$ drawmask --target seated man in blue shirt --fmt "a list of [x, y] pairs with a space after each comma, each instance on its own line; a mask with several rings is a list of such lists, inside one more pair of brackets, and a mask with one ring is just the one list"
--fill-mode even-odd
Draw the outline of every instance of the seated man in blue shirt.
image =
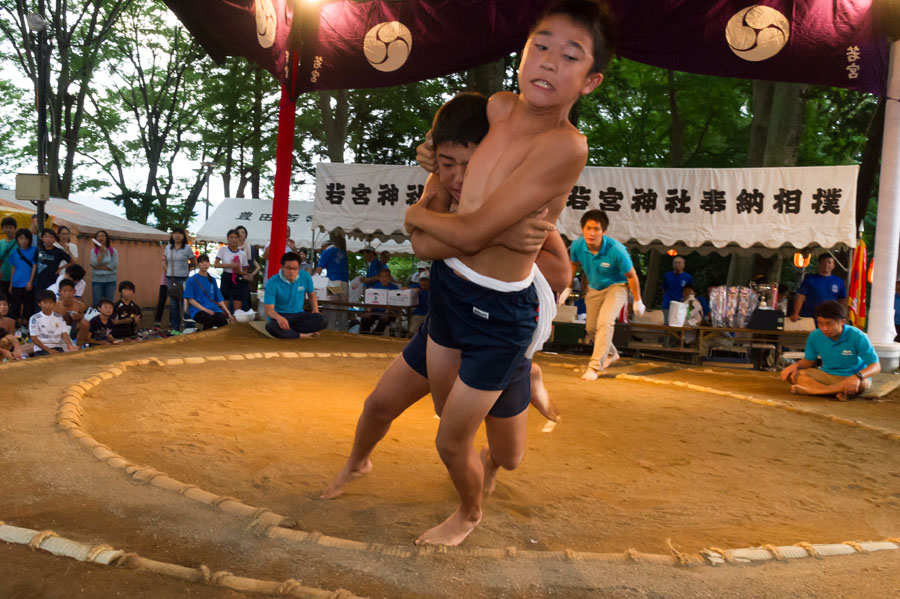
[[[872, 384], [871, 376], [881, 371], [878, 357], [870, 341], [862, 331], [845, 323], [846, 308], [837, 301], [827, 301], [817, 306], [814, 314], [819, 328], [811, 332], [807, 340], [804, 358], [781, 371], [781, 378], [791, 383], [791, 393], [813, 395], [835, 395], [839, 401], [844, 401], [869, 389]], [[814, 368], [817, 357], [822, 359], [822, 369]]]
[[208, 255], [202, 253], [197, 260], [198, 271], [185, 282], [183, 296], [188, 301], [190, 318], [202, 326], [203, 330], [224, 326], [235, 321], [226, 305], [222, 294], [214, 279], [208, 273], [210, 266], [210, 259]]
[[[388, 325], [396, 319], [395, 315], [386, 313], [385, 309], [381, 308], [371, 308], [366, 315], [361, 318], [360, 329], [360, 334], [382, 334]], [[400, 288], [397, 285], [391, 282], [391, 274], [388, 268], [382, 268], [378, 274], [378, 281], [372, 284], [369, 288], [373, 289], [396, 290]]]
[[663, 298], [661, 308], [664, 312], [665, 322], [668, 323], [668, 315], [669, 305], [671, 301], [675, 301], [682, 302], [683, 290], [685, 286], [693, 286], [694, 282], [692, 276], [684, 271], [685, 265], [685, 259], [679, 256], [674, 258], [672, 266], [673, 270], [664, 274], [663, 281]]
[[817, 274], [805, 277], [798, 290], [790, 320], [795, 321], [802, 317], [813, 317], [815, 308], [824, 301], [839, 300], [845, 307], [847, 303], [847, 295], [844, 281], [841, 277], [831, 274], [835, 266], [835, 260], [830, 254], [823, 254], [818, 258]]
[[900, 280], [898, 280], [895, 287], [894, 310], [895, 336], [895, 342], [900, 342]]
[[[269, 318], [265, 328], [273, 337], [293, 339], [304, 337], [319, 336], [319, 331], [326, 327], [326, 317], [319, 312], [317, 299], [311, 275], [307, 272], [300, 269], [300, 258], [296, 253], [288, 252], [281, 257], [281, 270], [267, 281], [265, 288], [264, 304], [266, 314]], [[304, 312], [304, 302], [309, 297], [311, 312]]]

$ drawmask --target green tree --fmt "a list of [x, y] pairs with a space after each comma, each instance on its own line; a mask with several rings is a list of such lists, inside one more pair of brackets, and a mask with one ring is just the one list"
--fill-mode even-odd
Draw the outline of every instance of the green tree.
[[[126, 8], [131, 5], [131, 0], [46, 0], [46, 12], [44, 16], [48, 25], [48, 38], [52, 46], [50, 84], [48, 95], [48, 130], [47, 169], [51, 176], [50, 193], [54, 196], [67, 198], [73, 189], [76, 156], [81, 139], [87, 94], [98, 66], [102, 62], [112, 28]], [[25, 0], [3, 0], [0, 4], [0, 30], [4, 43], [0, 57], [14, 65], [37, 88], [36, 36], [30, 32], [26, 22], [26, 15], [37, 10], [37, 2]]]

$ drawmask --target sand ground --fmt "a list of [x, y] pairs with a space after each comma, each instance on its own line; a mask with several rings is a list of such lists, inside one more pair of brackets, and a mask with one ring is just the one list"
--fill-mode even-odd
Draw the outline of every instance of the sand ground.
[[[667, 538], [683, 553], [719, 548], [879, 540], [900, 537], [900, 444], [861, 428], [678, 386], [617, 379], [585, 383], [577, 377], [578, 357], [542, 355], [538, 360], [564, 419], [550, 432], [541, 432], [546, 420], [531, 410], [527, 458], [516, 472], [502, 472], [496, 494], [486, 502], [484, 521], [464, 546], [549, 551], [669, 553]], [[900, 551], [749, 566], [679, 568], [654, 565], [476, 559], [454, 553], [409, 559], [261, 538], [246, 530], [246, 523], [175, 494], [134, 482], [91, 457], [56, 428], [54, 412], [66, 386], [118, 362], [148, 357], [167, 358], [250, 352], [297, 351], [396, 354], [403, 345], [399, 340], [327, 334], [316, 340], [276, 341], [264, 338], [245, 325], [172, 343], [150, 342], [0, 367], [4, 395], [0, 405], [0, 520], [92, 543], [102, 542], [158, 560], [272, 580], [297, 579], [306, 585], [371, 597], [625, 597], [630, 598], [895, 596], [900, 585]], [[83, 426], [94, 438], [135, 463], [150, 465], [177, 479], [294, 518], [301, 529], [362, 542], [404, 546], [453, 511], [455, 494], [432, 444], [438, 423], [426, 398], [401, 417], [373, 455], [375, 471], [332, 502], [317, 497], [344, 460], [363, 401], [391, 357], [327, 356], [132, 368], [86, 393]], [[0, 597], [242, 597], [247, 595], [123, 569], [84, 564], [15, 545], [0, 544]], [[900, 431], [900, 392], [878, 401], [837, 402], [792, 396], [774, 374], [622, 360], [613, 371], [785, 401], [811, 410]]]

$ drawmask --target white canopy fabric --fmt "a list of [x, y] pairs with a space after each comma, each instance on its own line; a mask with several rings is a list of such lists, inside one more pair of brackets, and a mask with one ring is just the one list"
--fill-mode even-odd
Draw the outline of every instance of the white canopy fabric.
[[[263, 246], [269, 242], [271, 234], [272, 202], [268, 200], [240, 198], [225, 198], [198, 232], [196, 236], [197, 241], [225, 242], [227, 231], [242, 225], [248, 230], [248, 240], [251, 245]], [[290, 201], [288, 212], [288, 223], [291, 228], [291, 237], [299, 247], [318, 249], [329, 236], [313, 224], [313, 201]], [[379, 251], [388, 251], [401, 254], [412, 254], [411, 243], [402, 239], [395, 241], [374, 239], [366, 235], [347, 236], [347, 251], [357, 252], [370, 243]]]
[[[196, 237], [197, 241], [226, 242], [226, 232], [242, 224], [248, 230], [248, 242], [252, 245], [262, 246], [269, 242], [271, 234], [272, 200], [237, 198], [226, 198], [217, 207], [197, 233]], [[305, 201], [290, 201], [288, 212], [288, 224], [291, 229], [291, 236], [299, 247], [313, 247], [328, 237], [314, 230], [311, 224], [313, 209], [313, 202]]]
[[[650, 169], [586, 167], [573, 190], [556, 225], [562, 234], [571, 240], [580, 236], [580, 219], [586, 210], [601, 208], [610, 218], [609, 235], [637, 247], [676, 247], [691, 251], [715, 251], [770, 254], [776, 251], [791, 251], [795, 248], [856, 246], [855, 210], [857, 166], [742, 169]], [[339, 229], [372, 238], [405, 238], [402, 219], [406, 209], [419, 196], [427, 174], [419, 167], [328, 163], [317, 164], [315, 208], [312, 223], [328, 230]]]
[[[45, 212], [55, 218], [57, 222], [76, 226], [81, 233], [92, 234], [99, 230], [105, 230], [118, 239], [128, 239], [152, 241], [168, 241], [169, 233], [77, 203], [73, 201], [59, 198], [50, 198], [45, 205]], [[16, 207], [32, 213], [36, 211], [35, 206], [29, 202], [15, 199], [15, 190], [0, 190], [0, 204]]]

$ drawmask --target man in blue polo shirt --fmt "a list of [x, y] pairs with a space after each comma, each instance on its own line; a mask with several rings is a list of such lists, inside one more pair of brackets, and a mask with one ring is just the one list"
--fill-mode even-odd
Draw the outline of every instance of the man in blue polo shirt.
[[[328, 279], [326, 300], [338, 302], [347, 302], [349, 298], [349, 272], [346, 252], [335, 244], [335, 238], [333, 233], [332, 240], [323, 243], [323, 250], [316, 268], [316, 274], [322, 274], [323, 269]], [[344, 310], [328, 311], [327, 320], [329, 328], [337, 330], [346, 331], [347, 327], [347, 315]]]
[[619, 357], [616, 348], [611, 344], [616, 319], [627, 300], [629, 287], [634, 297], [633, 311], [640, 316], [645, 310], [641, 297], [639, 281], [627, 250], [621, 243], [605, 235], [609, 225], [609, 220], [605, 212], [598, 210], [590, 210], [581, 217], [582, 236], [570, 246], [573, 278], [580, 265], [586, 276], [588, 284], [585, 300], [587, 312], [586, 323], [587, 334], [594, 340], [594, 349], [587, 369], [581, 379], [588, 381], [597, 380], [600, 373]]
[[894, 310], [895, 336], [895, 342], [900, 342], [900, 280], [898, 280], [895, 287]]
[[663, 289], [664, 293], [661, 307], [664, 312], [666, 323], [668, 323], [668, 312], [670, 301], [676, 301], [681, 302], [683, 297], [683, 288], [694, 284], [692, 276], [684, 271], [685, 265], [685, 259], [679, 256], [674, 258], [672, 266], [673, 270], [664, 274], [663, 281]]
[[[836, 395], [838, 400], [844, 401], [869, 389], [872, 383], [871, 376], [881, 371], [878, 357], [870, 341], [862, 331], [845, 323], [846, 308], [838, 301], [826, 301], [818, 305], [814, 313], [818, 327], [808, 337], [803, 359], [786, 367], [781, 373], [781, 379], [790, 382], [792, 393], [812, 395]], [[822, 359], [822, 368], [814, 368], [817, 357]]]
[[375, 249], [370, 245], [368, 245], [360, 251], [366, 265], [366, 274], [361, 280], [365, 285], [366, 288], [372, 288], [375, 283], [379, 280], [379, 274], [383, 266], [376, 256]]
[[[300, 270], [300, 257], [292, 252], [284, 253], [281, 259], [282, 270], [267, 281], [265, 288], [264, 304], [266, 314], [269, 318], [265, 328], [273, 337], [293, 339], [303, 337], [318, 336], [318, 332], [327, 326], [325, 316], [319, 313], [317, 299], [312, 279], [309, 273]], [[304, 312], [304, 301], [309, 297], [311, 312]]]
[[843, 279], [831, 273], [835, 266], [835, 259], [828, 254], [822, 254], [818, 260], [818, 273], [805, 278], [799, 287], [790, 319], [795, 322], [801, 317], [813, 317], [816, 307], [823, 302], [827, 301], [838, 300], [846, 306], [847, 296], [845, 285]]

